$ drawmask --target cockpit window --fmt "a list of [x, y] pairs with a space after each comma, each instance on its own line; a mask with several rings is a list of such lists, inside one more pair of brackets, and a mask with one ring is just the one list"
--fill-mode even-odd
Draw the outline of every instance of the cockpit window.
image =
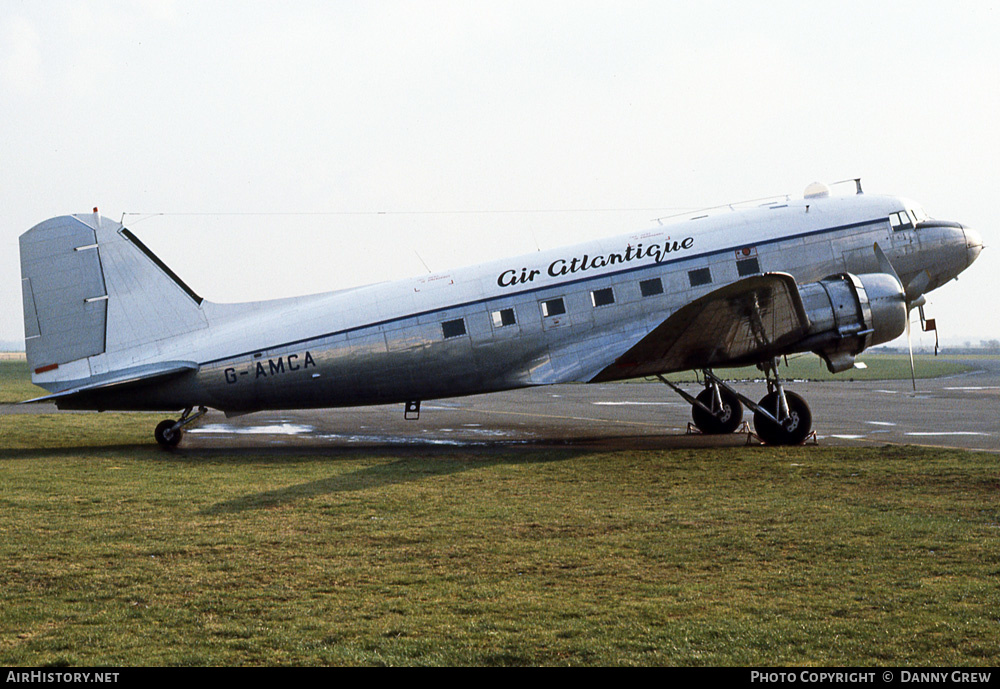
[[930, 219], [927, 213], [922, 208], [918, 206], [910, 211], [914, 217], [915, 223], [919, 224], [920, 223]]
[[890, 214], [889, 218], [891, 227], [895, 231], [913, 229], [914, 224], [909, 214], [905, 211], [902, 211]]

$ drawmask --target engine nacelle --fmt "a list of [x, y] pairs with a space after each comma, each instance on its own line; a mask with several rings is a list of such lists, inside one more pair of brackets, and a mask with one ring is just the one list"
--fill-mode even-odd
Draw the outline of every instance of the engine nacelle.
[[807, 337], [801, 344], [801, 351], [813, 351], [824, 359], [830, 372], [836, 373], [853, 367], [855, 357], [868, 347], [893, 340], [904, 331], [908, 317], [903, 287], [894, 276], [883, 273], [871, 273], [858, 275], [843, 273], [825, 278], [817, 282], [800, 285], [799, 292], [810, 326]]

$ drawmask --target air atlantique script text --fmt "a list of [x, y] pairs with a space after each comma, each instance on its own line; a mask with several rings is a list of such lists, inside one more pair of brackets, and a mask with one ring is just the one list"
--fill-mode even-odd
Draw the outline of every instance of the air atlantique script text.
[[[569, 259], [562, 258], [552, 261], [547, 268], [546, 272], [549, 277], [557, 277], [589, 270], [613, 266], [639, 260], [652, 258], [655, 264], [659, 264], [665, 260], [669, 254], [690, 249], [694, 243], [694, 237], [689, 236], [681, 240], [672, 240], [668, 237], [663, 243], [652, 244], [645, 247], [640, 243], [633, 247], [630, 243], [624, 252], [599, 255], [592, 257], [587, 254]], [[510, 269], [503, 272], [498, 276], [497, 283], [502, 288], [532, 282], [543, 271], [525, 268], [520, 270]]]

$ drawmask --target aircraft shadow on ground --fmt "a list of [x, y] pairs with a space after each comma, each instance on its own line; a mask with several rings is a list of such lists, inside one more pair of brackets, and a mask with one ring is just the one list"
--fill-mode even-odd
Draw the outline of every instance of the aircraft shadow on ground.
[[322, 445], [298, 445], [258, 447], [241, 444], [233, 446], [205, 448], [182, 446], [169, 452], [148, 444], [124, 444], [97, 446], [24, 448], [0, 451], [0, 460], [47, 459], [64, 459], [68, 456], [117, 456], [131, 459], [193, 465], [231, 463], [235, 465], [269, 463], [284, 464], [302, 460], [324, 459], [334, 462], [363, 459], [376, 460], [376, 464], [326, 478], [247, 495], [206, 506], [199, 511], [204, 515], [215, 515], [273, 508], [321, 496], [382, 488], [506, 464], [537, 464], [569, 460], [596, 452], [691, 449], [746, 444], [742, 439], [677, 434], [653, 436], [618, 436], [550, 439], [528, 443], [497, 443], [442, 446], [434, 443], [354, 445], [350, 447]]
[[199, 512], [204, 515], [216, 515], [272, 508], [321, 496], [381, 488], [505, 464], [533, 464], [568, 460], [581, 455], [585, 451], [568, 449], [548, 452], [538, 455], [523, 455], [499, 454], [483, 457], [471, 457], [466, 453], [459, 455], [451, 452], [442, 456], [414, 455], [358, 469], [344, 474], [272, 490], [251, 494], [205, 507]]
[[[334, 449], [327, 447], [269, 448], [241, 456], [241, 461], [286, 461], [294, 457], [317, 456], [341, 459], [376, 456], [391, 460], [341, 475], [245, 496], [206, 507], [200, 513], [211, 515], [269, 508], [319, 496], [379, 488], [506, 464], [537, 464], [568, 460], [598, 452], [616, 452], [634, 450], [671, 450], [746, 445], [744, 435], [726, 437], [695, 435], [682, 435], [586, 438], [510, 444], [464, 445], [443, 447], [432, 444], [401, 447], [397, 445], [381, 445]], [[207, 454], [232, 455], [233, 450], [215, 449], [182, 454], [190, 461], [203, 461]]]

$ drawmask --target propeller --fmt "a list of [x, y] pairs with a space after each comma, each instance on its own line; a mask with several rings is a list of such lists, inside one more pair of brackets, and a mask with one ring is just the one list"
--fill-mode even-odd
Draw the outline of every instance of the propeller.
[[907, 308], [906, 329], [905, 327], [906, 332], [909, 360], [911, 372], [911, 380], [912, 390], [916, 392], [915, 377], [915, 368], [913, 354], [911, 334], [911, 327], [909, 313], [909, 308]]
[[[911, 373], [911, 381], [914, 392], [916, 391], [915, 378], [915, 371], [911, 336], [910, 311], [915, 307], [919, 307], [923, 322], [923, 306], [925, 302], [924, 293], [932, 278], [925, 268], [906, 284], [904, 291], [904, 296], [907, 316], [905, 326]], [[902, 287], [902, 281], [884, 252], [876, 241], [874, 249], [880, 271], [893, 276]]]

